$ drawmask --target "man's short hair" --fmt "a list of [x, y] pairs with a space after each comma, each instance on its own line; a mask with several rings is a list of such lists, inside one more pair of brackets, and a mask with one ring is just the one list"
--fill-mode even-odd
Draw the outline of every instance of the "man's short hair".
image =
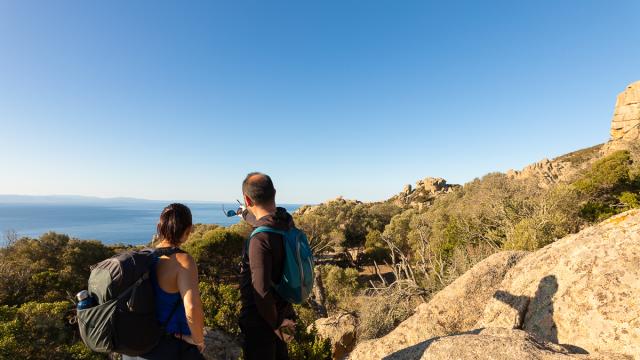
[[275, 195], [276, 191], [270, 177], [264, 173], [256, 172], [250, 172], [243, 181], [242, 188], [243, 194], [247, 195], [256, 205], [268, 205], [275, 202]]

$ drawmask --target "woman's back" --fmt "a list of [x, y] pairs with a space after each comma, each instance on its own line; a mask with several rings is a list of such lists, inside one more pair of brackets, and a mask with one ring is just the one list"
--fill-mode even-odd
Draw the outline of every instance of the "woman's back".
[[[180, 261], [177, 259], [189, 256], [177, 250], [175, 254], [159, 256], [152, 270], [151, 278], [154, 288], [156, 303], [156, 317], [162, 324], [166, 323], [166, 332], [172, 334], [187, 335], [191, 335], [187, 320], [185, 309], [178, 285], [178, 275], [181, 268]], [[174, 248], [159, 248], [158, 250], [162, 251], [167, 250], [171, 251]]]
[[169, 359], [198, 360], [204, 359], [201, 353], [204, 349], [204, 315], [198, 287], [198, 273], [196, 264], [192, 257], [178, 248], [187, 240], [192, 229], [192, 217], [189, 208], [181, 204], [171, 204], [162, 211], [157, 227], [158, 242], [156, 250], [158, 255], [151, 269], [150, 279], [154, 287], [156, 306], [156, 317], [162, 325], [166, 323], [166, 335], [153, 350], [148, 353], [135, 357], [124, 356], [125, 360], [134, 359], [161, 360]]

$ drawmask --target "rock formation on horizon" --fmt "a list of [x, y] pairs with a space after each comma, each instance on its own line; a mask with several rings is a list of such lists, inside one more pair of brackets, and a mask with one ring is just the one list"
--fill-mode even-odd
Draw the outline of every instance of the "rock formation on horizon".
[[607, 153], [618, 150], [628, 149], [630, 145], [637, 145], [638, 140], [640, 140], [640, 80], [627, 86], [627, 88], [617, 96], [610, 132], [610, 141], [605, 146], [603, 151]]
[[428, 206], [437, 196], [451, 192], [459, 188], [461, 185], [452, 184], [448, 184], [445, 179], [437, 177], [428, 177], [417, 181], [414, 188], [411, 184], [405, 185], [402, 192], [388, 200], [400, 206], [407, 206], [421, 208], [426, 205]]

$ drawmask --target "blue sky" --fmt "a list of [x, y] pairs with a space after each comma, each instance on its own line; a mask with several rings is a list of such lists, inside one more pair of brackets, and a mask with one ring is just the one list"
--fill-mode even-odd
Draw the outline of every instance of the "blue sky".
[[639, 1], [336, 1], [174, 1], [0, 1], [0, 194], [73, 194], [111, 197], [122, 196], [169, 200], [231, 200], [240, 197], [240, 183], [247, 171], [260, 170], [273, 175], [281, 202], [319, 202], [339, 195], [366, 200], [380, 200], [400, 191], [403, 185], [427, 176], [441, 176], [453, 183], [463, 183], [491, 171], [504, 171], [606, 141], [616, 95], [629, 83], [640, 80], [640, 29], [637, 22]]

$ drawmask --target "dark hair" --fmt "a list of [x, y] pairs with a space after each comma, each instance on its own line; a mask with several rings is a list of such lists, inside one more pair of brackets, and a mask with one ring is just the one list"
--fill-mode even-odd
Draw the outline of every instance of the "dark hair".
[[266, 174], [258, 172], [250, 172], [243, 181], [242, 188], [243, 194], [247, 195], [256, 205], [269, 205], [275, 201], [275, 195], [276, 191], [273, 185], [271, 178]]
[[159, 240], [166, 240], [175, 246], [179, 246], [182, 238], [185, 232], [192, 224], [192, 215], [190, 209], [185, 205], [178, 203], [172, 203], [163, 209], [157, 225], [157, 233]]

